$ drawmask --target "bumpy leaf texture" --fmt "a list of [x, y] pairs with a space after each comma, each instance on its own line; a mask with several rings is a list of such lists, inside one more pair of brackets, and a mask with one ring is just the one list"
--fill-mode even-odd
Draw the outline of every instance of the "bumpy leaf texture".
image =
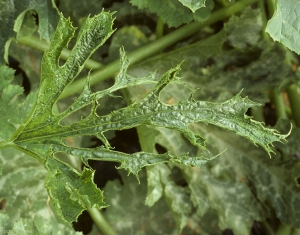
[[[93, 182], [93, 172], [88, 165], [88, 159], [121, 162], [120, 168], [124, 168], [137, 177], [142, 167], [162, 162], [170, 162], [199, 167], [209, 160], [200, 155], [191, 157], [186, 153], [179, 155], [173, 155], [169, 153], [159, 154], [140, 152], [129, 154], [113, 151], [104, 134], [109, 131], [127, 129], [145, 124], [155, 127], [163, 127], [181, 132], [192, 145], [205, 149], [205, 139], [192, 131], [189, 126], [196, 122], [203, 122], [218, 126], [242, 136], [263, 147], [268, 153], [272, 152], [271, 146], [273, 142], [284, 140], [286, 136], [278, 134], [275, 130], [269, 129], [244, 114], [248, 108], [258, 105], [247, 98], [242, 98], [239, 94], [225, 102], [219, 104], [194, 100], [192, 91], [188, 97], [173, 105], [168, 105], [160, 101], [160, 94], [168, 84], [174, 81], [179, 82], [178, 74], [180, 69], [180, 65], [167, 71], [149, 93], [140, 101], [135, 102], [127, 107], [116, 110], [106, 115], [98, 116], [96, 109], [103, 96], [114, 96], [115, 91], [132, 86], [147, 83], [154, 83], [154, 75], [152, 74], [144, 78], [135, 78], [126, 74], [129, 62], [123, 50], [121, 50], [121, 68], [112, 87], [93, 93], [90, 88], [88, 78], [81, 94], [70, 107], [60, 113], [53, 113], [53, 107], [62, 92], [75, 78], [82, 69], [84, 63], [98, 47], [102, 45], [113, 32], [112, 27], [113, 21], [112, 14], [102, 11], [100, 14], [87, 18], [80, 29], [76, 42], [67, 61], [62, 66], [58, 63], [61, 51], [66, 47], [73, 36], [75, 31], [69, 20], [60, 15], [60, 21], [48, 49], [43, 56], [41, 68], [41, 82], [36, 104], [27, 121], [18, 128], [9, 141], [0, 142], [0, 148], [9, 146], [14, 147], [32, 156], [41, 162], [49, 172], [45, 185], [56, 213], [67, 223], [73, 222], [84, 209], [95, 207], [100, 209], [106, 206], [102, 192]], [[69, 146], [63, 142], [64, 138], [79, 136], [92, 136], [99, 138], [106, 145], [94, 149]], [[80, 158], [86, 166], [82, 172], [54, 157], [57, 152], [64, 152]], [[92, 106], [89, 116], [71, 124], [63, 125], [63, 120], [73, 113], [88, 105]], [[183, 228], [185, 217], [170, 198], [168, 202], [177, 214], [174, 218], [179, 218], [179, 227]], [[165, 189], [165, 194], [171, 195], [171, 193]]]
[[279, 41], [284, 45], [291, 50], [297, 52], [295, 53], [300, 54], [300, 47], [299, 43], [300, 33], [300, 24], [299, 20], [300, 12], [300, 6], [299, 1], [295, 0], [277, 0], [276, 10], [273, 16], [267, 25], [266, 30], [275, 41]]

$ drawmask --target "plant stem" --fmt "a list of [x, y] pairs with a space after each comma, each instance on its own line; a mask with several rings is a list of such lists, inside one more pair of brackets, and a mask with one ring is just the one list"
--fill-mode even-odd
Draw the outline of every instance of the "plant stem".
[[[258, 1], [259, 0], [243, 0], [235, 3], [225, 8], [220, 9], [212, 14], [209, 19], [203, 22], [195, 22], [182, 27], [173, 32], [168, 34], [157, 40], [128, 54], [131, 66], [136, 63], [155, 54], [160, 51], [177, 42], [198, 32], [202, 28], [206, 26], [210, 25], [218, 21], [229, 17], [239, 11], [245, 8], [245, 7]], [[90, 84], [94, 85], [101, 81], [114, 76], [119, 70], [119, 60], [116, 60], [95, 72], [90, 75]], [[60, 99], [68, 97], [82, 90], [86, 80], [86, 77], [76, 80], [64, 91], [60, 97]]]
[[273, 90], [272, 91], [272, 100], [275, 106], [276, 113], [277, 119], [281, 118], [285, 119], [289, 119], [288, 118], [285, 108], [285, 105], [281, 92], [279, 92], [275, 89]]
[[264, 4], [264, 0], [259, 0], [258, 3], [260, 10], [261, 8], [262, 18], [263, 25], [262, 30], [262, 36], [264, 40], [268, 43], [269, 46], [270, 44], [270, 38], [269, 36], [265, 31], [267, 25], [268, 19], [266, 12], [265, 6]]
[[117, 234], [112, 228], [105, 218], [99, 210], [95, 208], [89, 208], [91, 209], [87, 209], [87, 210], [92, 218], [94, 222], [102, 233], [105, 235], [117, 235]]
[[14, 145], [14, 143], [10, 141], [0, 141], [0, 150], [8, 147], [13, 147]]
[[163, 35], [164, 28], [164, 24], [161, 18], [162, 17], [158, 17], [157, 19], [156, 30], [156, 38], [158, 39], [162, 37]]
[[275, 235], [290, 235], [292, 231], [292, 227], [281, 223], [279, 226], [279, 227], [276, 232]]
[[287, 89], [287, 92], [289, 99], [291, 107], [292, 113], [292, 115], [297, 127], [300, 127], [300, 105], [297, 86], [296, 84], [292, 84], [294, 85], [290, 85]]
[[269, 18], [271, 18], [272, 17], [274, 13], [276, 8], [274, 0], [267, 0], [268, 9], [269, 13]]
[[[48, 49], [49, 48], [49, 44], [46, 42], [42, 40], [37, 37], [33, 36], [28, 36], [30, 37], [24, 37], [18, 40], [17, 43], [19, 43], [37, 49], [41, 51], [44, 51]], [[91, 59], [89, 59], [85, 62], [84, 66], [89, 69], [97, 69], [104, 65], [101, 64]], [[67, 60], [71, 52], [70, 50], [64, 49], [62, 52], [60, 57], [65, 60]]]

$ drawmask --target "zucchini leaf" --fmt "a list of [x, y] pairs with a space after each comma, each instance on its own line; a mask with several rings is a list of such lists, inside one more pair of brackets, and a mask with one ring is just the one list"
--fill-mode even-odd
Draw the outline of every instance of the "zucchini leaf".
[[[289, 64], [285, 60], [286, 50], [272, 42], [268, 47], [262, 39], [261, 34], [262, 29], [261, 12], [259, 9], [246, 8], [240, 16], [233, 16], [224, 25], [224, 29], [219, 33], [200, 41], [177, 49], [170, 52], [161, 54], [150, 58], [129, 68], [128, 73], [134, 76], [147, 73], [155, 68], [157, 69], [157, 76], [164, 74], [169, 68], [174, 66], [184, 60], [181, 67], [181, 80], [187, 83], [191, 87], [195, 87], [199, 88], [194, 95], [195, 99], [217, 102], [221, 102], [228, 99], [236, 94], [243, 89], [243, 94], [252, 100], [261, 103], [269, 102], [266, 92], [271, 89], [282, 89], [293, 83], [297, 83], [299, 79], [297, 79]], [[162, 94], [164, 100], [171, 100], [177, 103], [189, 90], [181, 85], [174, 84]], [[141, 94], [136, 94], [136, 89], [130, 89], [131, 95], [134, 97]]]
[[36, 159], [28, 157], [23, 153], [12, 148], [8, 148], [0, 151], [0, 162], [4, 167], [2, 176], [0, 178], [0, 188], [1, 186], [0, 197], [1, 206], [0, 213], [0, 231], [10, 231], [10, 234], [42, 234], [53, 235], [61, 233], [62, 234], [81, 234], [83, 233], [75, 232], [72, 227], [62, 222], [53, 212], [47, 192], [44, 187], [44, 182], [47, 176], [47, 170]]
[[[174, 233], [176, 226], [171, 213], [168, 209], [167, 203], [163, 200], [160, 200], [157, 204], [150, 208], [144, 204], [147, 188], [146, 176], [145, 171], [141, 171], [139, 175], [140, 176], [141, 184], [136, 184], [136, 179], [132, 176], [127, 176], [124, 170], [117, 171], [122, 177], [122, 184], [117, 180], [108, 182], [104, 188], [104, 193], [106, 200], [111, 206], [107, 208], [103, 214], [114, 228], [119, 234], [138, 234], [142, 235], [161, 234], [165, 234], [165, 235]], [[148, 226], [150, 222], [152, 226]], [[168, 224], [168, 226], [164, 225]]]
[[[299, 177], [299, 160], [291, 156], [287, 159], [285, 158], [271, 159], [264, 157], [265, 153], [259, 149], [255, 148], [250, 148], [249, 143], [245, 142], [237, 136], [234, 136], [229, 133], [224, 133], [222, 130], [218, 129], [211, 134], [212, 138], [218, 139], [217, 144], [211, 147], [222, 149], [226, 146], [227, 150], [221, 158], [217, 158], [211, 172], [220, 179], [226, 175], [233, 180], [242, 184], [253, 187], [253, 195], [263, 207], [267, 206], [270, 211], [275, 210], [276, 217], [279, 218], [282, 223], [290, 225], [299, 229], [299, 217], [296, 217], [300, 210], [299, 204], [300, 202], [299, 186], [297, 180]], [[290, 139], [292, 144], [296, 140], [293, 140], [294, 137], [298, 137], [299, 131], [295, 128]], [[207, 131], [206, 127], [201, 127], [203, 131]], [[210, 126], [209, 130], [216, 129], [211, 127]], [[286, 145], [289, 146], [289, 141]]]
[[273, 40], [281, 42], [285, 46], [300, 55], [300, 47], [298, 41], [299, 36], [300, 32], [300, 27], [298, 19], [300, 14], [300, 6], [298, 0], [278, 0], [276, 5], [276, 9], [274, 15], [269, 21], [266, 28], [266, 32], [268, 32], [273, 39]]
[[[142, 170], [139, 175], [140, 176], [141, 184], [137, 185], [134, 176], [126, 176], [126, 172], [122, 170], [117, 172], [122, 176], [122, 185], [119, 180], [109, 181], [104, 188], [104, 193], [107, 203], [111, 205], [103, 213], [107, 220], [112, 224], [115, 231], [119, 234], [127, 234], [146, 235], [159, 234], [163, 235], [176, 234], [185, 234], [190, 235], [199, 234], [199, 230], [204, 235], [218, 235], [223, 233], [215, 227], [208, 229], [210, 223], [206, 221], [200, 220], [189, 211], [192, 205], [187, 197], [188, 196], [185, 189], [174, 184], [174, 181], [165, 191], [170, 195], [179, 195], [176, 199], [170, 197], [170, 200], [159, 200], [153, 205], [150, 208], [144, 204], [144, 200], [147, 193], [146, 171]], [[181, 211], [181, 215], [188, 211], [190, 213], [186, 213], [184, 218], [187, 225], [182, 231], [182, 233], [178, 233], [174, 219], [174, 214], [170, 210], [169, 205], [172, 205], [171, 200], [173, 201], [173, 207], [174, 209], [184, 206]], [[159, 164], [151, 167], [166, 168], [165, 164]], [[180, 214], [177, 209], [177, 214]], [[168, 178], [169, 174], [165, 177]]]
[[182, 4], [192, 10], [192, 12], [194, 12], [199, 9], [203, 7], [205, 7], [206, 0], [195, 1], [191, 0], [179, 0]]
[[141, 9], [144, 8], [148, 8], [152, 12], [156, 13], [161, 18], [163, 22], [167, 24], [171, 27], [177, 27], [183, 24], [191, 22], [193, 19], [197, 21], [203, 21], [209, 17], [210, 13], [214, 6], [213, 0], [198, 1], [176, 0], [168, 0], [164, 1], [154, 0], [148, 1], [150, 0], [130, 0], [131, 3]]
[[0, 140], [9, 140], [15, 132], [20, 124], [25, 123], [26, 119], [29, 115], [31, 110], [32, 110], [35, 99], [35, 95], [36, 94], [32, 93], [25, 98], [22, 96], [23, 92], [23, 88], [17, 84], [13, 84], [14, 76], [14, 70], [4, 65], [0, 66], [0, 110], [1, 114], [0, 119], [1, 130], [0, 135]]
[[[105, 136], [106, 132], [110, 131], [127, 129], [145, 124], [154, 127], [162, 127], [175, 130], [183, 134], [188, 141], [196, 147], [206, 150], [205, 139], [190, 129], [193, 123], [202, 122], [221, 127], [243, 137], [264, 148], [269, 155], [272, 151], [271, 147], [274, 142], [284, 140], [287, 136], [279, 134], [276, 130], [265, 128], [263, 124], [255, 121], [245, 114], [248, 108], [259, 105], [246, 97], [242, 98], [239, 93], [232, 98], [221, 104], [195, 100], [191, 91], [188, 97], [173, 105], [163, 103], [160, 99], [160, 94], [169, 83], [174, 82], [180, 83], [178, 75], [180, 68], [180, 64], [166, 72], [147, 95], [140, 101], [136, 101], [127, 107], [116, 110], [104, 115], [98, 115], [97, 109], [102, 97], [109, 96], [116, 97], [114, 92], [124, 88], [145, 83], [155, 83], [153, 73], [143, 78], [137, 78], [127, 75], [126, 72], [129, 62], [122, 48], [120, 73], [116, 76], [115, 83], [109, 88], [95, 92], [91, 91], [88, 78], [81, 94], [70, 107], [59, 113], [52, 111], [60, 95], [64, 90], [75, 78], [83, 68], [85, 62], [97, 48], [101, 46], [113, 32], [112, 27], [113, 21], [112, 14], [102, 11], [100, 14], [87, 18], [81, 27], [75, 44], [67, 61], [63, 65], [59, 65], [60, 52], [66, 47], [75, 33], [75, 29], [71, 24], [70, 20], [66, 19], [60, 13], [60, 20], [49, 47], [43, 57], [41, 67], [41, 82], [35, 105], [26, 122], [21, 124], [9, 140], [0, 142], [0, 148], [13, 147], [35, 158], [43, 164], [48, 171], [48, 175], [45, 182], [52, 205], [56, 212], [65, 222], [70, 223], [77, 220], [78, 215], [87, 208], [95, 207], [99, 209], [106, 207], [102, 191], [93, 182], [93, 172], [88, 165], [89, 159], [121, 162], [120, 167], [137, 176], [142, 167], [162, 162], [172, 162], [183, 165], [200, 167], [209, 160], [200, 153], [192, 157], [185, 153], [178, 155], [173, 155], [169, 152], [162, 154], [142, 152], [127, 154], [113, 150]], [[83, 148], [70, 146], [65, 143], [65, 139], [80, 136], [96, 136], [103, 142], [104, 146], [93, 148]], [[58, 159], [56, 153], [60, 152], [70, 154], [81, 159], [86, 166], [81, 173], [70, 165]], [[170, 196], [168, 203], [176, 215], [180, 230], [185, 224], [185, 215], [175, 208], [176, 204], [173, 200], [171, 191], [181, 191], [178, 187], [172, 189], [165, 188], [164, 193]], [[90, 113], [87, 117], [66, 125], [64, 121], [72, 114], [88, 105], [92, 106]]]
[[[294, 227], [299, 228], [299, 221], [297, 215], [299, 212], [299, 161], [296, 156], [298, 155], [299, 148], [296, 144], [299, 137], [299, 130], [294, 128], [285, 145], [277, 144], [277, 154], [273, 159], [267, 158], [265, 152], [260, 149], [251, 147], [250, 143], [245, 141], [240, 137], [216, 127], [209, 125], [196, 124], [191, 127], [195, 132], [205, 137], [208, 141], [207, 147], [213, 155], [225, 149], [227, 150], [221, 156], [214, 159], [205, 165], [200, 170], [196, 168], [188, 168], [183, 166], [177, 165], [181, 170], [186, 182], [186, 186], [189, 190], [190, 198], [201, 220], [205, 219], [211, 210], [217, 211], [213, 218], [218, 220], [218, 225], [221, 230], [227, 229], [232, 229], [235, 234], [249, 234], [254, 221], [264, 221], [268, 219], [274, 220], [278, 219], [283, 223]], [[146, 203], [153, 203], [157, 201], [162, 197], [168, 200], [163, 193], [164, 183], [167, 174], [159, 164], [147, 169], [148, 181], [148, 194]], [[171, 132], [161, 129], [160, 134], [156, 136], [156, 142], [167, 149], [175, 155], [182, 153], [176, 144], [183, 143], [184, 139], [174, 131]], [[289, 127], [289, 123], [285, 123], [285, 132]], [[190, 148], [187, 142], [185, 148]], [[175, 200], [177, 195], [173, 194]]]

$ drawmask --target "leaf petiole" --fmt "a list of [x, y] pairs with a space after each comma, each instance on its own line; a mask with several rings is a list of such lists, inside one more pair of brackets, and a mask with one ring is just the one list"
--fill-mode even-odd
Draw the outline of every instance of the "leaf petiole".
[[300, 107], [299, 109], [300, 103], [298, 93], [298, 89], [296, 84], [292, 84], [294, 85], [290, 85], [287, 89], [287, 91], [291, 107], [292, 113], [293, 118], [298, 128], [299, 126], [300, 128]]
[[117, 235], [117, 234], [110, 225], [102, 214], [98, 209], [94, 208], [89, 208], [87, 210], [92, 218], [94, 222], [97, 226], [101, 232], [103, 232], [104, 235]]

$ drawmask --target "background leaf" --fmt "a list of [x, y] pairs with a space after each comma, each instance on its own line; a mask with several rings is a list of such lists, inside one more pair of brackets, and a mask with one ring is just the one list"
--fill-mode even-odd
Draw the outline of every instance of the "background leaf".
[[300, 34], [300, 26], [297, 20], [300, 14], [300, 6], [298, 0], [278, 0], [276, 6], [276, 10], [273, 16], [269, 21], [267, 25], [266, 32], [268, 32], [273, 39], [273, 40], [281, 42], [285, 46], [300, 55], [300, 49], [298, 41]]
[[191, 0], [178, 0], [185, 6], [186, 6], [192, 10], [192, 12], [194, 12], [198, 9], [202, 7], [205, 7], [205, 4], [206, 0], [199, 0], [201, 1], [195, 0], [197, 1]]
[[[266, 92], [270, 89], [281, 89], [298, 80], [295, 74], [285, 60], [285, 50], [277, 45], [273, 44], [266, 46], [261, 37], [262, 24], [261, 19], [261, 12], [257, 9], [246, 8], [240, 16], [234, 16], [224, 25], [224, 31], [197, 42], [151, 58], [135, 65], [129, 69], [128, 73], [134, 76], [141, 74], [146, 74], [154, 68], [157, 68], [157, 76], [164, 73], [169, 67], [173, 67], [184, 60], [181, 66], [181, 71], [180, 75], [183, 81], [187, 83], [191, 88], [198, 88], [194, 95], [195, 99], [217, 102], [225, 101], [239, 92], [243, 89], [243, 95], [249, 96], [250, 99], [263, 104], [269, 101]], [[189, 90], [179, 85], [168, 86], [165, 92], [162, 92], [162, 99], [166, 101], [171, 101], [175, 103], [186, 96]], [[131, 97], [142, 96], [139, 92], [149, 88], [140, 86], [139, 89], [130, 89]], [[176, 96], [171, 95], [176, 92]]]
[[77, 220], [78, 215], [80, 215], [84, 209], [97, 207], [95, 208], [101, 209], [107, 206], [104, 202], [104, 198], [101, 190], [97, 188], [93, 181], [93, 176], [94, 172], [90, 169], [84, 168], [81, 174], [71, 167], [52, 157], [47, 160], [45, 164], [46, 169], [50, 172], [45, 182], [45, 186], [47, 189], [53, 205], [58, 216], [68, 223], [70, 223]]
[[12, 235], [16, 233], [23, 234], [27, 229], [27, 234], [45, 234], [50, 235], [59, 234], [82, 234], [74, 232], [73, 228], [65, 224], [55, 216], [49, 203], [50, 202], [45, 188], [44, 187], [44, 182], [47, 176], [47, 172], [43, 166], [35, 159], [31, 158], [20, 152], [11, 148], [0, 151], [0, 162], [4, 167], [2, 176], [0, 178], [0, 185], [1, 189], [0, 196], [0, 201], [3, 206], [0, 210], [0, 225], [1, 231], [9, 230]]
[[[149, 1], [147, 0], [138, 1], [136, 0], [129, 0], [132, 4], [137, 6], [140, 8], [148, 8], [152, 12], [157, 13], [164, 23], [168, 24], [169, 27], [177, 27], [181, 25], [181, 24], [185, 24], [190, 22], [194, 19], [198, 21], [202, 21], [206, 19], [210, 15], [210, 11], [213, 9], [214, 3], [212, 0], [205, 0], [205, 7], [202, 7], [194, 13], [188, 8], [183, 5], [181, 1], [175, 0], [169, 0], [161, 2], [162, 1], [154, 0]], [[194, 8], [195, 5], [199, 5], [196, 3], [194, 3], [191, 8], [195, 11], [198, 7]], [[185, 5], [188, 1], [184, 1]]]
[[[227, 149], [222, 155], [222, 157], [217, 158], [212, 162], [211, 171], [214, 175], [221, 179], [227, 179], [231, 181], [238, 182], [245, 184], [252, 189], [255, 196], [263, 208], [266, 206], [271, 210], [275, 210], [277, 216], [283, 223], [298, 227], [299, 222], [297, 216], [294, 215], [300, 212], [299, 211], [300, 207], [296, 206], [299, 202], [299, 188], [297, 183], [295, 180], [299, 175], [299, 160], [293, 158], [278, 160], [271, 159], [265, 156], [264, 152], [259, 149], [254, 149], [249, 147], [248, 143], [244, 142], [238, 137], [233, 137], [230, 133], [226, 134], [221, 130], [210, 127], [199, 126], [197, 129], [206, 132], [208, 139], [214, 139], [211, 149]], [[257, 206], [252, 209], [257, 210]], [[213, 130], [212, 132], [208, 132], [208, 130]]]
[[[58, 19], [56, 12], [52, 6], [51, 0], [39, 0], [35, 1], [31, 0], [25, 0], [21, 2], [8, 0], [4, 0], [0, 2], [0, 9], [2, 9], [0, 13], [0, 64], [4, 63], [4, 54], [7, 63], [8, 57], [8, 51], [9, 39], [19, 37], [25, 34], [26, 36], [30, 32], [32, 32], [31, 29], [25, 33], [24, 28], [30, 26], [28, 25], [33, 25], [33, 19], [29, 12], [33, 13], [33, 9], [38, 16], [39, 25], [38, 32], [41, 38], [49, 42], [52, 36], [57, 25]], [[5, 48], [4, 47], [5, 44], [7, 44]], [[16, 32], [13, 31], [16, 30]]]
[[[108, 207], [104, 213], [105, 216], [110, 223], [114, 225], [114, 229], [119, 233], [140, 235], [145, 234], [158, 234], [162, 235], [173, 234], [178, 234], [176, 231], [176, 224], [175, 224], [171, 213], [168, 209], [167, 203], [163, 200], [159, 200], [154, 206], [150, 207], [144, 205], [145, 196], [146, 196], [147, 187], [145, 171], [141, 171], [139, 175], [142, 184], [137, 184], [135, 178], [132, 176], [126, 176], [125, 171], [119, 171], [122, 177], [122, 184], [117, 180], [108, 183], [104, 189], [104, 194], [110, 207]], [[189, 218], [189, 226], [184, 229], [183, 234], [195, 234], [199, 228], [199, 224], [194, 224], [193, 218]], [[175, 201], [181, 204], [190, 204], [186, 201]]]
[[21, 96], [23, 93], [23, 88], [16, 84], [11, 84], [14, 79], [14, 70], [4, 65], [0, 66], [0, 110], [1, 114], [0, 119], [1, 130], [0, 135], [0, 140], [9, 140], [12, 136], [18, 127], [24, 123], [26, 119], [29, 115], [33, 106], [35, 99], [35, 94], [33, 93], [25, 98]]

